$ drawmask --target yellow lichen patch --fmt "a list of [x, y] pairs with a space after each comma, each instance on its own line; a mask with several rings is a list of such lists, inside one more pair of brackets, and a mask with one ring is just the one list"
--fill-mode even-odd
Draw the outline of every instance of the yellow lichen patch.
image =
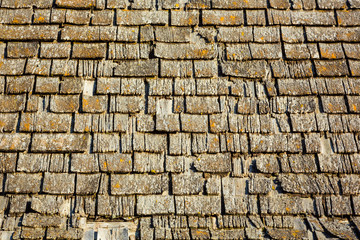
[[334, 108], [333, 104], [329, 103], [328, 106], [329, 110], [332, 111], [334, 110]]
[[201, 55], [204, 56], [210, 51], [206, 49], [204, 49], [201, 51]]
[[83, 105], [87, 106], [88, 104], [89, 106], [89, 102], [85, 99], [83, 97]]
[[324, 50], [326, 51], [320, 51], [321, 55], [325, 58], [334, 59], [338, 58], [337, 57], [335, 53], [330, 53], [328, 49]]
[[45, 18], [41, 16], [35, 20], [38, 22], [45, 22]]
[[357, 109], [356, 105], [354, 104], [352, 104], [352, 107], [353, 111], [356, 111]]
[[17, 24], [21, 23], [20, 22], [20, 20], [16, 18], [14, 18], [12, 22], [12, 23]]
[[14, 142], [10, 145], [9, 150], [14, 150], [15, 148], [16, 143]]
[[345, 34], [348, 38], [351, 38], [353, 36], [354, 32], [349, 32]]
[[120, 188], [120, 184], [118, 183], [117, 183], [112, 187], [116, 188]]
[[338, 18], [338, 22], [341, 26], [342, 22], [342, 20], [339, 16]]
[[[205, 231], [197, 230], [196, 233], [200, 235], [207, 235], [207, 232]], [[198, 212], [199, 215], [202, 213]]]
[[51, 128], [55, 128], [56, 127], [56, 123], [54, 121], [50, 120], [49, 125], [50, 123]]
[[24, 123], [24, 129], [25, 131], [29, 131], [30, 129], [30, 123], [26, 123], [28, 122]]
[[299, 231], [300, 230], [294, 230], [292, 233], [293, 236], [296, 237], [298, 235]]

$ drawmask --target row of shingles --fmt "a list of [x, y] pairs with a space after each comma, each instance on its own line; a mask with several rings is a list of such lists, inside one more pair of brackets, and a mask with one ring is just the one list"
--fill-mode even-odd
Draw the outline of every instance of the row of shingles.
[[[112, 144], [108, 147], [100, 147], [96, 145], [95, 152], [90, 155], [86, 154], [72, 154], [71, 165], [67, 160], [66, 156], [61, 157], [57, 152], [84, 152], [86, 148], [54, 149], [53, 145], [58, 143], [45, 134], [35, 134], [36, 145], [41, 137], [53, 142], [48, 143], [47, 148], [36, 146], [32, 148], [36, 153], [29, 153], [30, 160], [22, 152], [18, 158], [12, 153], [3, 153], [3, 172], [14, 172], [17, 163], [16, 171], [27, 172], [66, 172], [70, 169], [74, 172], [90, 173], [95, 172], [134, 172], [141, 173], [185, 172], [186, 160], [193, 164], [195, 169], [201, 172], [212, 172], [217, 173], [233, 171], [235, 175], [241, 174], [242, 169], [236, 169], [235, 165], [243, 165], [237, 162], [236, 153], [253, 153], [257, 155], [265, 153], [270, 154], [279, 154], [283, 152], [292, 153], [304, 152], [309, 153], [317, 153], [320, 165], [319, 171], [323, 172], [358, 173], [357, 166], [349, 168], [349, 163], [356, 163], [357, 155], [347, 155], [357, 153], [357, 147], [352, 134], [330, 134], [331, 142], [334, 146], [334, 154], [327, 159], [326, 152], [319, 147], [324, 140], [319, 134], [305, 135], [305, 150], [302, 150], [300, 143], [301, 138], [299, 134], [290, 137], [286, 134], [273, 134], [262, 137], [256, 134], [250, 134], [251, 149], [247, 148], [248, 141], [245, 135], [231, 134], [192, 134], [186, 133], [169, 135], [170, 139], [169, 155], [164, 156], [162, 152], [167, 150], [164, 144], [166, 135], [157, 135], [136, 133], [132, 136], [122, 136], [122, 142], [124, 137], [145, 138], [149, 140], [163, 140], [159, 146], [149, 146], [134, 145], [119, 154], [119, 135], [111, 134], [112, 140], [109, 140], [109, 135], [95, 134], [94, 139]], [[2, 145], [3, 150], [23, 152], [26, 146], [13, 146]], [[278, 147], [268, 143], [268, 139], [274, 139], [285, 146]], [[183, 149], [176, 146], [180, 139], [184, 143]], [[54, 138], [65, 138], [65, 134], [55, 134]], [[73, 135], [71, 141], [69, 139], [66, 143], [78, 143]], [[199, 156], [196, 162], [193, 157], [185, 157], [194, 154]], [[226, 152], [230, 152], [235, 154], [232, 160]], [[222, 168], [215, 168], [216, 163], [222, 163]], [[132, 160], [131, 151], [137, 152]], [[297, 172], [297, 170], [284, 170], [284, 172]], [[116, 159], [123, 159], [117, 166]], [[88, 158], [89, 164], [84, 164]], [[228, 143], [221, 143], [227, 139]], [[273, 166], [275, 168], [279, 171], [279, 167]], [[210, 141], [205, 143], [199, 141]], [[328, 144], [330, 150], [330, 140]], [[336, 162], [341, 165], [336, 166]], [[265, 167], [263, 171], [268, 171]], [[237, 147], [236, 143], [241, 145]], [[305, 161], [303, 164], [308, 165]], [[309, 138], [314, 135], [314, 138]]]
[[[191, 215], [187, 218], [186, 216], [170, 217], [165, 216], [153, 217], [152, 222], [151, 219], [145, 218], [141, 225], [145, 228], [148, 227], [155, 227], [155, 235], [160, 237], [164, 232], [162, 231], [168, 231], [167, 234], [172, 231], [173, 234], [181, 234], [182, 237], [188, 236], [189, 232], [188, 227], [192, 229], [190, 234], [197, 236], [201, 234], [210, 235], [208, 228], [218, 228], [209, 223], [210, 220], [214, 223], [215, 219], [209, 218], [199, 217]], [[261, 229], [254, 229], [252, 224], [255, 224], [256, 228], [260, 228], [264, 226], [259, 217], [254, 216], [247, 218], [243, 216], [228, 215], [223, 217], [218, 217], [216, 224], [219, 224], [219, 227], [232, 228], [242, 228], [246, 227], [245, 232], [247, 236], [257, 234], [257, 236], [261, 236]], [[40, 211], [44, 213], [59, 211], [58, 207], [64, 202], [64, 198], [60, 197], [50, 196], [35, 196], [31, 199], [27, 198], [27, 202], [32, 200], [31, 208], [35, 211]], [[25, 216], [24, 226], [35, 227], [35, 229], [39, 227], [58, 227], [62, 223], [63, 219], [56, 217], [40, 216], [36, 214], [29, 214]], [[299, 219], [292, 218], [291, 216], [282, 217], [280, 216], [273, 218], [269, 216], [263, 219], [266, 226], [272, 227], [274, 226], [282, 228], [293, 228], [296, 220], [299, 224]], [[211, 230], [211, 235], [228, 236], [244, 236], [244, 229], [225, 229], [219, 231], [215, 230]], [[77, 214], [77, 217], [85, 216], [84, 213], [88, 214], [92, 212], [91, 208], [84, 208], [83, 204], [95, 204], [90, 198], [86, 199], [82, 199], [78, 198], [77, 201], [80, 201], [80, 206], [76, 205], [75, 210], [76, 213], [82, 212], [82, 214]], [[10, 227], [20, 219], [9, 217], [4, 224], [8, 231]], [[146, 236], [154, 234], [152, 229], [143, 229], [142, 236]], [[17, 199], [11, 199], [11, 210], [15, 207], [17, 201], [21, 201], [17, 195]], [[34, 219], [49, 220], [44, 222], [38, 223], [33, 221]], [[110, 214], [109, 208], [104, 205], [106, 214]], [[59, 235], [64, 234], [66, 231], [59, 229]], [[40, 201], [44, 203], [43, 206], [39, 205]], [[196, 231], [197, 227], [202, 229], [200, 231]], [[77, 231], [72, 232], [70, 228], [70, 233], [75, 234]], [[48, 204], [52, 204], [52, 208], [49, 208]], [[113, 216], [116, 216], [117, 212], [113, 212]], [[51, 228], [51, 232], [52, 234], [54, 229]], [[26, 227], [24, 232], [28, 232]], [[100, 202], [104, 200], [99, 200]], [[56, 205], [54, 209], [54, 204]]]
[[84, 25], [88, 25], [90, 24], [95, 26], [100, 25], [112, 25], [114, 18], [114, 10], [100, 10], [96, 11], [88, 10], [62, 9], [63, 8], [41, 9], [34, 9], [30, 8], [18, 9], [6, 9], [1, 8], [0, 11], [0, 23], [8, 25], [26, 25], [30, 24], [34, 25], [43, 24], [65, 24]]
[[[255, 133], [267, 134], [266, 137], [258, 134], [250, 134], [250, 140], [243, 134], [231, 133], [216, 133], [218, 131], [226, 131], [226, 128], [223, 129], [217, 128], [214, 133], [206, 133], [207, 117], [203, 117], [205, 121], [199, 120], [194, 115], [191, 121], [204, 125], [204, 129], [185, 129], [194, 133], [178, 133], [169, 135], [169, 155], [186, 155], [208, 153], [212, 154], [224, 152], [243, 153], [251, 152], [258, 153], [300, 152], [315, 153], [321, 153], [321, 144], [320, 135], [316, 133], [304, 134], [305, 141], [304, 150], [302, 147], [301, 140], [302, 136], [298, 133], [293, 136], [288, 134], [287, 131], [280, 133], [265, 131], [255, 131]], [[129, 153], [133, 151], [157, 152], [166, 150], [166, 134], [162, 134], [142, 133], [142, 129], [138, 132], [132, 134], [126, 133], [119, 135], [118, 131], [123, 131], [118, 129], [108, 129], [112, 133], [96, 133], [93, 135], [94, 143], [91, 150], [95, 153], [104, 153], [118, 152]], [[36, 144], [32, 145], [31, 150], [35, 152], [57, 152], [68, 151], [81, 152], [87, 150], [87, 145], [80, 140], [80, 136], [87, 137], [87, 134], [75, 134], [65, 143], [81, 143], [81, 146], [72, 148], [68, 147], [61, 148], [59, 144], [68, 135], [59, 133], [50, 135], [37, 133], [35, 136]], [[163, 172], [165, 161], [172, 160], [171, 156], [164, 157], [162, 154], [139, 154], [135, 159], [134, 172]], [[328, 134], [334, 147], [334, 152], [339, 154], [346, 153], [353, 153], [357, 152], [357, 141], [354, 137], [353, 133]], [[28, 143], [28, 139], [25, 134], [12, 134], [17, 136], [16, 140], [21, 139], [25, 142], [11, 145], [4, 141], [2, 147], [2, 151], [22, 151], [26, 150]], [[64, 132], [68, 126], [57, 129], [52, 129], [42, 122], [30, 122], [27, 124], [31, 126], [22, 132], [40, 132], [55, 131]], [[309, 121], [309, 123], [305, 123], [299, 128], [298, 132], [308, 132], [309, 129], [316, 128], [314, 124], [315, 119], [305, 119], [315, 115], [310, 114], [301, 116], [291, 116], [291, 120], [294, 125], [298, 118], [303, 121]], [[84, 116], [78, 115], [75, 120], [79, 124], [86, 122], [86, 124], [91, 124], [91, 120], [96, 120], [95, 116]], [[199, 162], [195, 169], [215, 169], [214, 166], [210, 165], [211, 159], [207, 159], [206, 154], [204, 154], [206, 159], [204, 163]], [[33, 164], [44, 161], [45, 165], [39, 169], [46, 171], [49, 169], [49, 163], [42, 159], [40, 155], [34, 154]], [[104, 168], [101, 164], [99, 168], [103, 171], [114, 169], [116, 171], [123, 171], [120, 166], [114, 168], [111, 163], [104, 164]], [[27, 167], [21, 162], [19, 166], [20, 171], [37, 171], [38, 168], [31, 165]], [[143, 167], [139, 159], [142, 157], [148, 158], [146, 162], [150, 167]], [[272, 140], [282, 142], [283, 146], [274, 146], [268, 142]], [[222, 169], [229, 171], [230, 161], [225, 161]], [[87, 125], [80, 127], [80, 132], [97, 131], [86, 129]], [[316, 120], [325, 126], [326, 124], [320, 116], [316, 115]], [[166, 167], [167, 170], [176, 167], [167, 162]], [[42, 146], [41, 138], [48, 141], [48, 145]], [[123, 115], [110, 115], [108, 119], [112, 120], [112, 117], [123, 117]], [[128, 139], [136, 141], [136, 144], [127, 144]], [[1, 134], [4, 138], [11, 137], [11, 134]], [[132, 169], [130, 166], [124, 166], [126, 172]], [[108, 157], [121, 157], [121, 154], [110, 155]], [[180, 143], [187, 145], [180, 148], [176, 145]], [[150, 142], [155, 140], [158, 141], [158, 145]], [[190, 120], [190, 116], [181, 120]], [[97, 159], [94, 166], [98, 166], [98, 161]], [[246, 145], [250, 141], [250, 149]], [[102, 146], [101, 143], [106, 143], [106, 146]], [[89, 166], [82, 167], [93, 169]], [[240, 132], [245, 133], [244, 128]], [[131, 161], [131, 157], [125, 158]], [[107, 160], [103, 159], [99, 163]], [[80, 167], [75, 167], [75, 169], [80, 169]], [[65, 116], [70, 118], [69, 114]], [[210, 116], [210, 120], [214, 119]], [[180, 163], [180, 170], [182, 163]], [[97, 171], [100, 169], [96, 167]]]
[[[358, 69], [359, 61], [355, 60], [348, 60], [349, 68], [346, 61], [342, 60], [333, 60], [337, 55], [343, 52], [337, 50], [341, 49], [339, 44], [320, 44], [321, 51], [325, 45], [324, 59], [332, 59], [327, 61], [321, 60], [316, 60], [316, 47], [313, 50], [316, 73], [312, 71], [312, 63], [304, 58], [310, 57], [311, 53], [307, 56], [303, 56], [299, 62], [290, 60], [283, 61], [279, 60], [280, 56], [273, 56], [273, 47], [280, 46], [279, 44], [269, 44], [263, 45], [250, 43], [250, 45], [238, 44], [232, 44], [227, 46], [229, 60], [222, 64], [224, 74], [232, 76], [256, 78], [260, 78], [265, 76], [267, 64], [261, 56], [269, 59], [269, 63], [272, 68], [274, 77], [280, 78], [287, 77], [308, 77], [317, 75], [327, 77], [334, 76], [359, 76]], [[128, 68], [132, 61], [121, 61], [117, 67], [110, 61], [105, 61], [101, 63], [84, 60], [79, 60], [79, 68], [77, 72], [78, 60], [70, 60], [29, 59], [24, 72], [28, 74], [47, 75], [88, 76], [92, 77], [100, 76], [136, 76], [141, 77], [141, 73], [145, 76], [153, 76], [158, 74], [157, 63], [156, 59], [135, 61], [143, 71], [137, 72], [138, 68]], [[195, 47], [191, 43], [176, 45], [177, 44], [158, 43], [155, 50], [155, 55], [163, 60], [160, 61], [161, 68], [160, 75], [163, 77], [191, 77], [193, 74], [193, 67], [190, 60], [180, 61], [173, 60], [192, 59], [207, 59], [205, 60], [195, 60], [194, 65], [195, 77], [211, 77], [217, 75], [217, 62], [208, 59], [214, 58], [217, 50], [216, 45], [210, 44], [201, 44]], [[106, 44], [75, 44], [73, 54], [78, 58], [97, 58], [105, 56]], [[25, 59], [3, 59], [2, 74], [18, 75], [24, 73], [20, 70], [25, 64]], [[111, 58], [124, 60], [128, 56], [123, 52], [134, 49], [125, 44], [111, 45]], [[108, 71], [98, 72], [85, 72], [84, 65], [91, 65], [91, 64], [107, 66]], [[345, 49], [350, 57], [357, 59], [355, 52], [358, 46], [346, 44]], [[149, 48], [144, 52], [141, 47], [137, 48], [138, 54], [133, 53], [130, 58], [139, 58], [148, 56], [149, 52]], [[310, 51], [307, 45], [303, 44], [299, 45], [285, 45], [285, 47], [293, 47], [295, 52], [303, 48]], [[297, 63], [302, 64], [303, 72], [294, 68], [298, 67]], [[251, 64], [252, 68], [247, 71], [239, 71]], [[62, 44], [51, 44], [50, 47], [55, 48], [61, 47]], [[172, 67], [181, 65], [185, 69], [177, 70]], [[243, 61], [238, 63], [231, 60], [245, 59], [250, 61]], [[15, 64], [19, 67], [17, 69], [9, 68], [11, 64]], [[250, 49], [255, 50], [255, 52], [251, 54]], [[241, 47], [244, 51], [237, 51]], [[179, 51], [174, 50], [178, 47]]]
[[[148, 237], [154, 234], [156, 238], [163, 238], [171, 236], [171, 234], [176, 238], [189, 239], [189, 233], [185, 226], [189, 226], [191, 229], [190, 235], [191, 233], [192, 238], [196, 238], [200, 236], [207, 238], [241, 238], [256, 239], [263, 236], [262, 230], [259, 228], [268, 227], [278, 227], [277, 232], [288, 231], [291, 233], [288, 228], [293, 228], [295, 223], [302, 224], [301, 218], [294, 218], [291, 216], [268, 216], [261, 218], [255, 215], [246, 216], [242, 215], [225, 215], [223, 216], [211, 217], [195, 216], [191, 216], [187, 219], [182, 216], [154, 216], [151, 218], [142, 219], [142, 223], [141, 225], [145, 231], [140, 233], [142, 237]], [[146, 227], [151, 227], [155, 228], [155, 232], [153, 229], [146, 229]], [[222, 230], [213, 230], [219, 228]], [[201, 228], [200, 232], [197, 228]], [[180, 229], [173, 228], [175, 227], [180, 228]], [[235, 229], [237, 228], [243, 228], [241, 229]]]
[[[2, 1], [1, 7], [8, 8], [29, 8], [33, 6], [40, 8], [51, 8], [55, 2], [55, 6], [76, 9], [78, 8], [83, 9], [96, 8], [94, 9], [115, 8], [125, 8], [129, 7], [132, 9], [151, 9], [157, 7], [153, 1], [147, 1], [137, 0], [131, 1], [123, 0], [119, 1], [111, 0], [106, 2], [102, 0], [80, 1], [75, 2], [70, 0], [44, 0], [34, 3], [28, 0], [20, 2], [9, 0]], [[228, 2], [217, 0], [210, 1], [210, 0], [193, 1], [190, 3], [182, 2], [178, 3], [170, 0], [164, 0], [159, 3], [159, 7], [167, 9], [179, 9], [184, 7], [188, 8], [205, 9], [214, 8], [216, 9], [221, 8], [225, 9], [260, 8], [267, 8], [268, 6], [267, 1], [250, 1], [244, 2], [240, 1]], [[359, 8], [359, 4], [356, 0], [352, 0], [348, 2], [344, 0], [338, 1], [310, 0], [302, 1], [298, 0], [294, 1], [282, 0], [271, 0], [269, 6], [269, 7], [281, 9], [317, 9], [315, 8], [324, 9], [342, 9], [348, 7], [355, 8]]]
[[[0, 23], [14, 25], [23, 24], [47, 24], [51, 23], [56, 24], [93, 25], [111, 25], [115, 23], [119, 25], [169, 24], [174, 25], [201, 25], [205, 26], [210, 25], [279, 25], [307, 25], [330, 26], [334, 25], [345, 26], [355, 26], [359, 25], [357, 18], [358, 10], [337, 10], [336, 12], [329, 10], [323, 11], [290, 10], [292, 11], [276, 10], [245, 10], [202, 10], [201, 13], [197, 11], [188, 11], [184, 12], [178, 11], [156, 11], [132, 10], [132, 11], [117, 9], [116, 13], [112, 10], [102, 10], [98, 11], [86, 10], [60, 9], [23, 9], [1, 9], [1, 14]], [[186, 17], [188, 21], [186, 24]]]
[[[98, 26], [86, 27], [67, 26], [62, 32], [61, 40], [84, 41], [127, 41], [119, 36], [110, 36], [108, 35], [99, 37], [99, 34], [109, 34], [117, 32], [116, 27], [102, 27], [101, 32]], [[9, 30], [10, 32], [1, 37], [5, 40], [17, 39], [18, 40], [29, 40], [37, 38], [41, 40], [51, 40], [55, 39], [55, 31], [50, 30], [55, 30], [54, 25], [51, 29], [49, 26], [37, 26], [29, 27], [28, 30], [40, 30], [41, 32], [32, 33], [24, 28], [24, 26], [3, 26], [3, 31]], [[331, 38], [330, 32], [319, 39], [315, 39], [317, 31], [324, 31], [329, 30], [333, 33], [346, 33], [347, 29], [343, 28], [338, 28], [332, 27], [326, 28], [306, 27], [309, 42], [316, 41], [332, 41], [334, 37]], [[147, 21], [134, 19], [132, 22], [126, 21], [126, 25], [167, 24], [167, 20], [163, 17], [146, 20]], [[355, 33], [348, 36], [339, 36], [341, 41], [356, 41], [357, 37]], [[220, 23], [223, 17], [220, 13], [216, 15], [216, 20], [210, 20], [212, 21], [211, 25], [224, 25]], [[252, 32], [252, 27], [245, 27], [243, 28], [239, 27], [237, 31]], [[10, 30], [19, 30], [21, 37], [17, 37], [18, 35], [11, 36], [11, 32]], [[180, 18], [178, 21], [181, 23], [178, 26], [194, 25], [180, 22], [186, 22], [186, 18], [184, 19]], [[320, 21], [318, 24], [322, 25], [320, 19], [310, 21], [307, 25], [313, 25]], [[249, 41], [254, 39], [246, 40], [251, 36], [243, 36], [243, 41]], [[231, 18], [225, 25], [233, 24]], [[142, 15], [149, 15], [149, 12], [140, 11], [145, 14], [139, 14]], [[81, 29], [84, 30], [88, 30], [80, 36]], [[234, 42], [236, 37], [238, 41], [242, 38], [234, 36]], [[124, 31], [127, 29], [121, 27], [119, 30]], [[304, 36], [297, 34], [301, 40]], [[128, 29], [130, 31], [139, 31], [135, 29]], [[123, 11], [128, 14], [135, 12]], [[300, 29], [292, 28], [292, 29], [300, 31]], [[285, 36], [284, 40], [285, 40], [290, 38]], [[220, 37], [220, 40], [227, 40]], [[121, 26], [125, 24], [120, 22]], [[358, 28], [349, 28], [355, 30]], [[256, 27], [253, 31], [257, 31]], [[351, 21], [355, 24], [357, 22]], [[227, 29], [231, 31], [231, 28]], [[257, 29], [261, 31], [261, 28]], [[226, 29], [220, 31], [226, 31]], [[144, 30], [146, 30], [144, 26]]]
[[[318, 95], [322, 96], [319, 102], [322, 105], [321, 110], [327, 113], [357, 113], [358, 109], [358, 93], [355, 85], [358, 79], [346, 78], [336, 78], [339, 82], [333, 82], [328, 78], [316, 78], [311, 80], [303, 79], [287, 79], [283, 78], [277, 80], [278, 87], [271, 85], [271, 87], [278, 88], [279, 96], [275, 93], [269, 94], [265, 89], [262, 95], [242, 94], [248, 87], [243, 87], [240, 85], [256, 85], [256, 89], [266, 87], [261, 84], [254, 84], [253, 80], [245, 83], [240, 79], [233, 78], [230, 80], [235, 82], [231, 87], [232, 93], [226, 98], [237, 101], [236, 97], [240, 97], [244, 106], [239, 106], [235, 113], [246, 114], [256, 114], [254, 113], [266, 114], [270, 112], [279, 113], [306, 113], [307, 111], [287, 102], [294, 100], [299, 96], [299, 100], [312, 99], [311, 95]], [[100, 102], [98, 107], [90, 98], [91, 96], [83, 95], [83, 101], [88, 104], [82, 104], [81, 111], [79, 109], [79, 98], [78, 94], [82, 93], [83, 82], [80, 78], [66, 77], [61, 79], [57, 77], [37, 77], [34, 91], [33, 88], [35, 77], [30, 75], [19, 77], [9, 76], [3, 79], [2, 87], [2, 91], [11, 94], [22, 94], [32, 92], [43, 95], [50, 94], [70, 94], [71, 101], [66, 101], [66, 95], [52, 96], [50, 103], [50, 110], [53, 112], [72, 112], [76, 111], [88, 113], [101, 113], [107, 111], [106, 103], [107, 101], [103, 94], [109, 93], [104, 85], [109, 84], [114, 88], [110, 94], [115, 96], [119, 94], [128, 95], [141, 95], [141, 84], [144, 88], [144, 79], [128, 78], [98, 78], [97, 83], [96, 92]], [[218, 94], [223, 95], [220, 99], [221, 106], [223, 99], [230, 92], [221, 89], [226, 88], [228, 83], [226, 78], [212, 80], [208, 79], [199, 79], [195, 80], [187, 79], [177, 80], [167, 79], [147, 80], [151, 91], [150, 96], [155, 98], [148, 108], [148, 113], [155, 113], [156, 101], [160, 101], [159, 96], [169, 96], [173, 91], [173, 85], [178, 96], [185, 95], [188, 101], [179, 109], [174, 110], [175, 113], [185, 112], [195, 114], [203, 113], [214, 114], [222, 112], [220, 107], [207, 110], [208, 106], [213, 103], [217, 106], [219, 98], [214, 95]], [[13, 97], [11, 106], [3, 105], [3, 111], [8, 112], [21, 111], [25, 110], [25, 103], [22, 99], [23, 95], [8, 95]], [[116, 110], [116, 106], [111, 106], [110, 112], [128, 113], [131, 112], [135, 113], [145, 108], [140, 103], [132, 110], [125, 108]], [[193, 102], [197, 100], [204, 100], [204, 110], [197, 110]], [[73, 106], [68, 106], [63, 109], [56, 102], [62, 98], [66, 102], [71, 102]], [[40, 109], [36, 104], [33, 106], [27, 106], [26, 111], [32, 112]], [[278, 101], [284, 102], [285, 106], [281, 106], [281, 110], [277, 110], [272, 104], [277, 104]], [[331, 99], [325, 95], [346, 95], [350, 95], [345, 98], [340, 96]], [[193, 85], [182, 86], [183, 81], [190, 81]], [[211, 89], [201, 90], [204, 83], [211, 87]], [[292, 84], [303, 88], [296, 90], [290, 88]], [[158, 91], [153, 88], [159, 87], [160, 81], [163, 85], [161, 91]], [[86, 81], [90, 84], [94, 84], [94, 80]], [[111, 98], [109, 101], [115, 103], [116, 99]], [[140, 85], [133, 90], [134, 85]], [[259, 104], [265, 104], [262, 108]], [[347, 99], [347, 104], [343, 99]], [[266, 101], [260, 102], [266, 98]]]
[[[240, 39], [241, 44], [226, 44], [227, 60], [274, 59], [284, 58], [291, 60], [314, 59], [342, 59], [346, 57], [350, 59], [358, 59], [357, 53], [360, 45], [356, 43], [311, 43], [305, 44], [303, 39], [299, 39], [292, 41], [287, 41], [288, 37], [284, 36], [285, 40], [284, 47], [285, 56], [282, 56], [281, 44], [276, 36], [280, 28], [273, 28], [274, 39], [266, 41], [260, 36], [257, 38]], [[38, 57], [47, 59], [55, 57], [58, 58], [69, 58], [72, 47], [72, 58], [79, 59], [101, 59], [107, 57], [115, 60], [126, 59], [148, 59], [151, 47], [151, 45], [144, 43], [137, 45], [121, 43], [110, 43], [108, 47], [105, 43], [76, 43], [71, 46], [71, 42], [51, 43], [41, 43], [41, 48], [39, 42], [9, 42], [7, 45], [3, 44], [3, 48], [7, 49], [6, 54], [7, 58], [15, 58]], [[157, 41], [155, 45], [157, 50], [155, 56], [170, 59], [206, 59], [214, 57], [214, 45], [204, 44], [202, 48], [193, 49], [199, 51], [211, 51], [209, 56], [205, 55], [197, 55], [190, 53], [191, 47], [190, 38], [191, 28], [156, 27], [155, 34], [152, 39]], [[164, 56], [164, 49], [171, 49], [174, 47], [187, 47], [185, 55], [180, 52], [167, 52]], [[181, 34], [173, 39], [170, 34]], [[263, 28], [256, 29], [255, 32], [260, 32]], [[31, 73], [30, 66], [26, 73]], [[124, 39], [126, 41], [136, 40], [135, 39]], [[135, 28], [130, 30], [135, 32]]]
[[[189, 200], [196, 200], [196, 199], [189, 198]], [[146, 199], [147, 201], [150, 200], [148, 198], [143, 198]], [[207, 211], [207, 210], [204, 210], [204, 211]], [[59, 179], [57, 179], [58, 181]], [[168, 198], [167, 200], [169, 200]], [[148, 209], [147, 211], [149, 211]], [[146, 214], [145, 212], [144, 214]], [[151, 198], [150, 198], [151, 199]], [[160, 203], [159, 203], [160, 204]], [[158, 211], [158, 210], [157, 210]]]

